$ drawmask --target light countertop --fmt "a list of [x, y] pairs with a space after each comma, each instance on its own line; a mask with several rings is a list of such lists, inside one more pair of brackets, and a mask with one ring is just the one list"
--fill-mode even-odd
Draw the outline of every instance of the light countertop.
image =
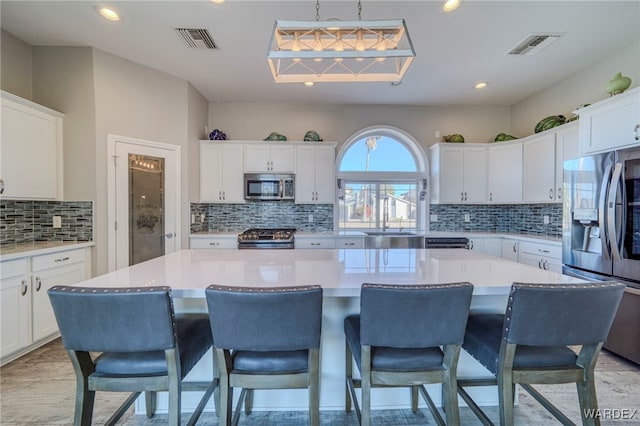
[[11, 260], [31, 256], [53, 253], [68, 250], [94, 246], [96, 242], [90, 241], [86, 242], [64, 241], [48, 242], [43, 241], [39, 242], [35, 242], [23, 243], [5, 246], [0, 247], [0, 261]]
[[242, 286], [285, 286], [319, 284], [324, 288], [326, 296], [341, 297], [358, 296], [362, 283], [442, 283], [468, 281], [475, 285], [474, 295], [507, 295], [513, 282], [552, 283], [581, 282], [576, 279], [556, 273], [466, 250], [426, 249], [399, 249], [395, 250], [357, 249], [312, 250], [305, 249], [284, 250], [182, 250], [82, 282], [77, 286], [104, 287], [146, 286], [166, 285], [171, 286], [175, 297], [204, 298], [204, 289], [211, 284]]

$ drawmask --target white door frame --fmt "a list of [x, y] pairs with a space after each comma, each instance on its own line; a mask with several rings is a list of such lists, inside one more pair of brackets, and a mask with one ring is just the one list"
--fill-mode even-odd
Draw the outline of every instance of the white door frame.
[[117, 241], [115, 227], [117, 210], [116, 197], [116, 167], [115, 163], [116, 157], [116, 143], [120, 143], [169, 151], [175, 153], [176, 164], [175, 176], [171, 176], [165, 175], [165, 179], [171, 179], [175, 183], [176, 191], [174, 206], [174, 238], [175, 250], [181, 249], [181, 163], [181, 146], [139, 139], [111, 134], [107, 134], [107, 200], [108, 246], [108, 272], [116, 270], [117, 264]]

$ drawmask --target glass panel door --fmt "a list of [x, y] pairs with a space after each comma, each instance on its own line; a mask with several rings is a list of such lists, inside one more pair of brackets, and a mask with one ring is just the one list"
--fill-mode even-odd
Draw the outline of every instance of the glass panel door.
[[165, 169], [164, 158], [133, 154], [128, 154], [129, 183], [129, 264], [133, 265], [165, 254], [164, 216], [163, 211], [165, 190], [164, 192]]
[[624, 249], [626, 258], [636, 260], [640, 260], [640, 159], [633, 159], [625, 162], [625, 174], [624, 178], [625, 182], [627, 201]]

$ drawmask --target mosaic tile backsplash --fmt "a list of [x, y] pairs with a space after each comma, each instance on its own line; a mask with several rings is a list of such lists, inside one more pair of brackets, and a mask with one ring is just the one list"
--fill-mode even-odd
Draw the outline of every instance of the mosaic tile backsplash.
[[[93, 201], [75, 201], [71, 202], [19, 200], [0, 200], [0, 245], [4, 246], [39, 241], [93, 241]], [[61, 216], [62, 228], [53, 228], [53, 216]]]
[[[430, 221], [430, 230], [437, 231], [499, 232], [503, 233], [543, 235], [550, 237], [562, 237], [562, 204], [487, 205], [430, 205], [430, 215], [437, 215], [437, 222]], [[544, 215], [549, 216], [549, 224], [544, 224]], [[464, 222], [465, 214], [469, 214], [470, 222]]]
[[[191, 203], [191, 213], [192, 217], [191, 232], [229, 232], [242, 231], [249, 228], [277, 228], [286, 227], [297, 228], [299, 232], [333, 232], [333, 204], [296, 204], [292, 202], [280, 201], [273, 202], [265, 201], [259, 202], [248, 202], [244, 204], [229, 204]], [[309, 214], [313, 214], [313, 222], [309, 222]]]

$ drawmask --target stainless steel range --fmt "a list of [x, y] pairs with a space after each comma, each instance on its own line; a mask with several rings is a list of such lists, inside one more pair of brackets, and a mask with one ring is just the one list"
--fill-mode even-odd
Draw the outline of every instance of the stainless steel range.
[[294, 249], [294, 236], [296, 229], [294, 228], [269, 228], [265, 229], [261, 228], [253, 228], [245, 231], [238, 235], [238, 249], [262, 249], [266, 248], [271, 249]]

